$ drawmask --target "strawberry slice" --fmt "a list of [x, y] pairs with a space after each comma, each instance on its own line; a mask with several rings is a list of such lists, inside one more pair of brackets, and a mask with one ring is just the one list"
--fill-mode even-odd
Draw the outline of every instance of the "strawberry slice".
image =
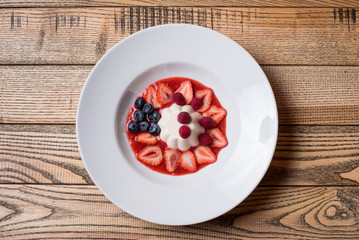
[[196, 159], [194, 155], [191, 151], [186, 151], [180, 155], [179, 162], [180, 166], [185, 169], [193, 172], [194, 171], [197, 169]]
[[190, 81], [186, 80], [181, 85], [176, 91], [176, 92], [180, 92], [184, 97], [186, 101], [186, 104], [190, 104], [193, 98], [193, 90], [192, 85]]
[[194, 151], [195, 156], [198, 164], [208, 163], [212, 163], [216, 161], [216, 156], [212, 151], [210, 147], [206, 146], [198, 146]]
[[226, 138], [222, 132], [217, 128], [213, 128], [215, 129], [209, 129], [207, 132], [208, 136], [209, 134], [212, 139], [212, 142], [211, 147], [219, 147], [221, 148], [227, 146], [228, 142]]
[[164, 152], [164, 157], [167, 171], [171, 173], [173, 173], [176, 169], [178, 165], [178, 162], [180, 154], [181, 154], [179, 150], [170, 148], [167, 148]]
[[147, 132], [143, 132], [145, 133], [139, 133], [141, 134], [137, 135], [136, 140], [137, 142], [149, 145], [154, 145], [158, 143], [158, 140], [156, 136], [154, 136]]
[[157, 98], [158, 102], [161, 106], [171, 101], [172, 99], [173, 94], [173, 90], [166, 84], [164, 83], [160, 83], [157, 89]]
[[145, 163], [150, 165], [155, 166], [159, 165], [162, 161], [163, 158], [162, 153], [160, 147], [156, 145], [157, 146], [148, 146], [143, 149], [139, 154], [138, 156], [139, 160]]
[[210, 89], [202, 89], [204, 90], [200, 90], [196, 91], [195, 96], [196, 97], [200, 99], [202, 99], [203, 103], [202, 107], [197, 110], [197, 111], [202, 113], [203, 112], [207, 111], [210, 107], [212, 103], [212, 90]]
[[146, 90], [145, 98], [146, 102], [151, 104], [154, 108], [159, 108], [161, 106], [157, 100], [157, 93], [155, 89], [151, 84]]
[[203, 116], [206, 117], [211, 117], [213, 121], [212, 126], [216, 126], [226, 115], [227, 113], [225, 109], [217, 107], [218, 106], [212, 105], [207, 111], [203, 113]]

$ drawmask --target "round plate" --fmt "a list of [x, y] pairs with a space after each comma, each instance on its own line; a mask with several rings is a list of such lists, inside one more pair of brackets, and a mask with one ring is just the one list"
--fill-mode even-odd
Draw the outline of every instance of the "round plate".
[[[272, 159], [277, 139], [278, 119], [275, 101], [269, 82], [258, 64], [242, 47], [224, 35], [209, 29], [197, 26], [182, 24], [172, 24], [148, 28], [132, 35], [117, 44], [101, 58], [88, 77], [80, 98], [77, 114], [77, 136], [80, 153], [91, 178], [104, 195], [120, 208], [136, 217], [155, 223], [171, 225], [184, 225], [202, 222], [219, 216], [236, 206], [252, 192], [264, 175]], [[138, 94], [148, 85], [157, 80], [175, 76], [188, 77], [196, 80], [213, 89], [216, 95], [227, 112], [227, 136], [229, 144], [220, 153], [216, 162], [195, 173], [182, 176], [174, 176], [161, 174], [151, 170], [136, 160], [126, 138], [125, 127], [126, 117], [129, 109]]]

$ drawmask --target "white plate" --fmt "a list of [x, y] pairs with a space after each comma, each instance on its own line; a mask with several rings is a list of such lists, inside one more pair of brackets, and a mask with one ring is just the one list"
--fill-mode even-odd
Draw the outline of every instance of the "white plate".
[[[149, 28], [136, 33], [120, 42], [104, 55], [94, 68], [87, 80], [80, 98], [77, 115], [77, 135], [80, 153], [91, 178], [106, 197], [123, 210], [139, 218], [155, 223], [171, 225], [184, 225], [202, 222], [219, 216], [236, 206], [252, 192], [264, 175], [272, 159], [277, 139], [278, 119], [275, 101], [269, 82], [258, 64], [242, 47], [224, 35], [206, 28], [182, 24], [173, 24]], [[127, 140], [125, 132], [125, 123], [128, 110], [138, 94], [148, 85], [157, 80], [174, 76], [188, 77], [198, 81], [213, 89], [221, 103], [227, 111], [227, 136], [229, 145], [220, 152], [217, 162], [202, 169], [196, 173], [182, 176], [172, 176], [158, 173], [151, 170], [136, 160]]]

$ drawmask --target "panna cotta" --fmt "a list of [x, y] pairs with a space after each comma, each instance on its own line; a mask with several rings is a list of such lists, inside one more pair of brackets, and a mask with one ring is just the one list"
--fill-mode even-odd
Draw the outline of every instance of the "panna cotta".
[[[180, 106], [175, 103], [171, 107], [163, 109], [161, 113], [161, 118], [158, 124], [161, 128], [160, 137], [161, 140], [167, 143], [168, 147], [175, 149], [178, 149], [182, 151], [186, 151], [192, 147], [199, 145], [199, 135], [204, 133], [205, 129], [198, 123], [202, 118], [201, 114], [197, 112], [189, 105]], [[182, 112], [187, 112], [190, 117], [190, 122], [187, 124], [183, 124], [178, 121], [177, 116]], [[186, 126], [190, 129], [190, 133], [189, 137], [185, 138], [180, 136], [179, 130], [182, 126]]]

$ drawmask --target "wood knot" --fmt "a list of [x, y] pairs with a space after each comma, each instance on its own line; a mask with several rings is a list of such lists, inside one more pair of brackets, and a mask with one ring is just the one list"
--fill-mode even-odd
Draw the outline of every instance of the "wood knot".
[[326, 213], [327, 216], [331, 217], [335, 216], [337, 211], [336, 207], [332, 206], [328, 207], [330, 208], [327, 208]]

